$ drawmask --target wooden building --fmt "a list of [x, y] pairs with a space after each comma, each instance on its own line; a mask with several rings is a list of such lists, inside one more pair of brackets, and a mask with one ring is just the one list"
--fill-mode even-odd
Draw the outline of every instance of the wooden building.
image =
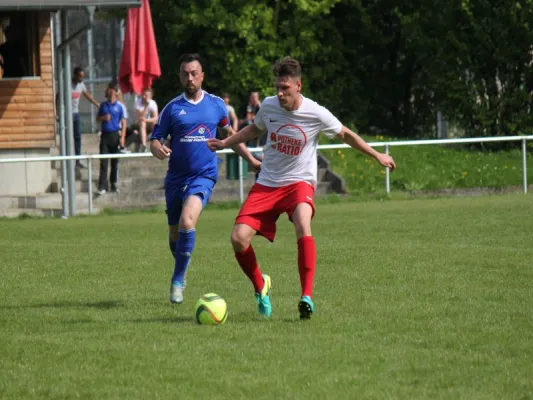
[[[12, 61], [7, 58], [3, 60], [2, 77], [0, 81], [0, 149], [49, 149], [55, 145], [55, 128], [56, 122], [54, 108], [54, 85], [52, 37], [51, 26], [51, 12], [35, 11], [23, 12], [19, 11], [0, 14], [3, 26], [11, 29], [11, 34], [17, 35], [15, 46], [21, 46], [20, 49], [8, 51], [15, 57]], [[6, 76], [3, 71], [11, 69], [6, 64], [12, 62], [17, 63], [17, 69], [24, 73], [23, 77]], [[15, 28], [12, 24], [22, 24]]]
[[[58, 43], [54, 43], [53, 34], [53, 23], [55, 12], [59, 10], [79, 9], [89, 7], [115, 7], [140, 6], [140, 0], [0, 0], [0, 159], [13, 158], [25, 158], [49, 156], [52, 148], [56, 147], [56, 135], [57, 125], [55, 103], [57, 88], [57, 80], [55, 76], [55, 60]], [[13, 195], [31, 195], [45, 192], [52, 181], [50, 163], [37, 163], [0, 163], [0, 196]]]

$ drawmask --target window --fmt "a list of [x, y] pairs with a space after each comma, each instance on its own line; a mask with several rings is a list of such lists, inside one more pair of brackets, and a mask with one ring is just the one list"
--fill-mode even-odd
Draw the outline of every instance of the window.
[[9, 78], [35, 77], [40, 75], [39, 48], [39, 24], [38, 13], [34, 12], [6, 12], [0, 14], [0, 72], [2, 79]]

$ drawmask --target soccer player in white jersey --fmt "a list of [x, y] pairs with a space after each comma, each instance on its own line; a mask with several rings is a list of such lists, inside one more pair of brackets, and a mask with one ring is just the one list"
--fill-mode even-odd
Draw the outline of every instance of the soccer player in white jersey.
[[352, 147], [374, 158], [383, 166], [394, 170], [396, 165], [390, 156], [376, 151], [361, 138], [341, 123], [330, 111], [302, 95], [301, 68], [297, 60], [288, 56], [275, 62], [274, 69], [277, 96], [269, 97], [264, 100], [253, 124], [248, 126], [235, 135], [222, 140], [212, 139], [208, 141], [209, 148], [214, 151], [257, 138], [268, 131], [268, 135], [260, 176], [252, 188], [236, 219], [231, 239], [236, 258], [241, 268], [253, 284], [260, 314], [269, 317], [272, 311], [270, 300], [271, 278], [260, 271], [251, 242], [257, 233], [272, 242], [275, 238], [276, 222], [279, 216], [286, 212], [295, 227], [298, 249], [298, 266], [302, 291], [298, 307], [300, 319], [309, 319], [315, 308], [312, 298], [312, 292], [316, 260], [316, 247], [311, 231], [311, 221], [315, 212], [313, 198], [317, 180], [317, 149], [319, 133], [323, 132], [329, 137], [337, 137]]

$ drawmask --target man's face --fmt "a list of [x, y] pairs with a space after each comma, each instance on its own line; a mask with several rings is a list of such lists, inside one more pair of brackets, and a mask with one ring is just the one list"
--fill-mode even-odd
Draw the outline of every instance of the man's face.
[[147, 90], [143, 92], [142, 97], [142, 98], [145, 103], [150, 102], [148, 101], [152, 99], [152, 95], [151, 91]]
[[182, 63], [180, 67], [180, 81], [184, 88], [186, 93], [189, 97], [195, 95], [201, 88], [204, 79], [204, 75], [201, 64], [197, 61], [193, 61], [188, 63]]
[[84, 71], [81, 71], [76, 73], [74, 78], [77, 83], [81, 83], [83, 81], [84, 77], [85, 76]]
[[249, 99], [250, 104], [255, 105], [259, 104], [260, 102], [259, 97], [259, 93], [257, 92], [251, 92]]
[[225, 96], [224, 98], [223, 96], [223, 101], [224, 101], [226, 105], [228, 105], [230, 101], [229, 97]]
[[300, 78], [282, 77], [276, 77], [275, 84], [277, 96], [282, 107], [288, 110], [292, 110], [294, 105], [298, 99], [300, 95], [301, 91], [301, 82]]

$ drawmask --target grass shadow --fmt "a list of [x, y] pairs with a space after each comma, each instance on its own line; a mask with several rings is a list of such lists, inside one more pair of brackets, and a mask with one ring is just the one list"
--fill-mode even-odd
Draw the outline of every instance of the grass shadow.
[[298, 317], [294, 317], [292, 318], [284, 318], [283, 317], [282, 322], [287, 323], [305, 323], [308, 321], [302, 320]]
[[197, 324], [194, 317], [188, 316], [177, 316], [173, 317], [162, 317], [138, 319], [125, 320], [122, 322], [137, 323], [184, 323]]
[[119, 301], [111, 300], [106, 301], [94, 302], [83, 302], [61, 301], [50, 303], [45, 303], [29, 305], [3, 306], [0, 305], [0, 309], [14, 309], [55, 308], [84, 308], [106, 310], [123, 307], [123, 303]]

